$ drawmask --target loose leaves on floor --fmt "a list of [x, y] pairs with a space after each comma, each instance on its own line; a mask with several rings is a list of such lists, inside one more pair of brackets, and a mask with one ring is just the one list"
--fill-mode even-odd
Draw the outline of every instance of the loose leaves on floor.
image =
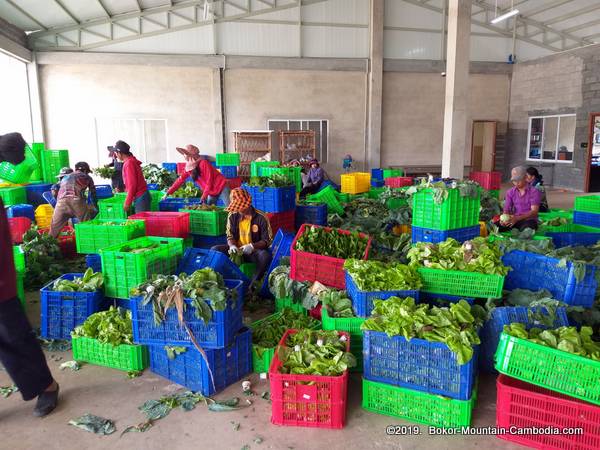
[[67, 423], [69, 424], [86, 431], [101, 435], [108, 435], [114, 433], [116, 429], [112, 420], [108, 419], [98, 416], [87, 413], [82, 416], [71, 420]]

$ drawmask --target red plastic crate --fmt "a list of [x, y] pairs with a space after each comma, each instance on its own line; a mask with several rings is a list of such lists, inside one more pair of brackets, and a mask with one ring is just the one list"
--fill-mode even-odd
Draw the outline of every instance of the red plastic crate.
[[501, 180], [502, 174], [499, 172], [471, 172], [469, 176], [471, 180], [476, 182], [481, 185], [484, 189], [489, 190], [499, 190], [501, 187]]
[[186, 164], [185, 162], [179, 162], [181, 163], [177, 163], [177, 174], [180, 175], [186, 172], [185, 168]]
[[583, 434], [549, 434], [545, 433], [527, 434], [498, 434], [499, 438], [533, 448], [548, 450], [554, 449], [585, 450], [596, 450], [600, 448], [600, 407], [586, 402], [511, 378], [505, 375], [500, 375], [497, 380], [497, 391], [496, 424], [508, 430], [512, 427], [518, 429], [535, 427], [540, 428], [552, 427], [561, 429], [568, 428], [583, 428]]
[[[311, 282], [318, 281], [327, 286], [343, 290], [345, 289], [345, 274], [343, 268], [345, 259], [319, 255], [302, 251], [295, 250], [296, 242], [303, 233], [307, 226], [316, 226], [312, 225], [303, 224], [300, 228], [293, 241], [290, 252], [290, 264], [291, 268], [290, 273], [291, 278], [298, 281], [307, 281]], [[371, 245], [371, 238], [365, 234], [360, 233], [361, 237], [368, 238], [367, 246], [365, 251], [364, 260], [368, 259], [369, 250]], [[322, 227], [329, 231], [334, 230], [340, 233], [345, 234], [351, 234], [350, 231], [331, 228], [329, 227]]]
[[237, 178], [230, 178], [226, 180], [227, 185], [229, 186], [231, 190], [241, 187], [242, 183], [242, 179], [239, 177], [235, 177]]
[[[77, 256], [76, 243], [76, 238], [74, 229], [70, 226], [64, 226], [57, 238], [62, 255], [66, 258], [74, 258]], [[44, 234], [48, 234], [50, 229], [48, 227], [44, 228], [39, 228], [37, 233]]]
[[[272, 413], [271, 422], [277, 425], [340, 429], [344, 427], [346, 412], [348, 375], [347, 369], [342, 375], [335, 377], [331, 376], [297, 375], [278, 373], [282, 364], [278, 357], [278, 353], [276, 350], [269, 369], [270, 391], [270, 396], [272, 404]], [[278, 345], [284, 345], [288, 335], [296, 333], [296, 330], [291, 329], [286, 331]], [[338, 332], [340, 336], [344, 335], [347, 339], [347, 351], [350, 351], [350, 335], [345, 332]]]
[[137, 219], [145, 222], [147, 236], [169, 237], [182, 238], [187, 238], [190, 231], [190, 222], [189, 213], [181, 212], [167, 212], [161, 211], [159, 212], [142, 212], [129, 216], [129, 219]]
[[272, 232], [274, 235], [280, 229], [287, 231], [294, 232], [296, 228], [295, 227], [295, 210], [289, 210], [289, 211], [278, 213], [267, 213], [265, 214], [269, 221], [271, 226]]
[[23, 234], [27, 232], [31, 226], [31, 220], [26, 217], [15, 217], [7, 219], [12, 240], [13, 244], [19, 244], [23, 242]]
[[386, 186], [394, 188], [399, 188], [407, 186], [412, 186], [413, 184], [413, 178], [411, 177], [389, 177], [391, 178], [387, 178], [384, 180], [385, 186]]

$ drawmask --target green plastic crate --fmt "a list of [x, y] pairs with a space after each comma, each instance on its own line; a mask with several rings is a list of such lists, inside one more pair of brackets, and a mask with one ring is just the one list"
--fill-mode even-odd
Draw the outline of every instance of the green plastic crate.
[[25, 258], [24, 253], [20, 245], [16, 245], [14, 246], [13, 247], [13, 256], [15, 268], [17, 273], [21, 273], [22, 274], [25, 270]]
[[[600, 214], [600, 195], [591, 195], [587, 196], [581, 196], [575, 198], [575, 205], [574, 210], [577, 211]], [[2, 178], [1, 175], [0, 173], [0, 178]]]
[[277, 161], [252, 161], [250, 165], [251, 176], [254, 177], [259, 176], [261, 175], [261, 171], [260, 169], [264, 167], [275, 167], [279, 166], [279, 162]]
[[542, 212], [538, 213], [539, 219], [542, 221], [546, 221], [551, 220], [555, 218], [564, 218], [568, 220], [572, 221], [573, 217], [573, 211], [569, 210], [551, 209], [547, 212]]
[[151, 197], [151, 211], [159, 211], [159, 204], [164, 195], [164, 191], [150, 190], [148, 191]]
[[78, 253], [98, 253], [100, 249], [120, 244], [139, 237], [145, 236], [145, 221], [141, 220], [111, 219], [96, 219], [90, 221], [78, 223], [75, 226], [76, 244]]
[[240, 153], [216, 153], [216, 166], [240, 166]]
[[63, 167], [69, 167], [69, 154], [68, 150], [42, 150], [42, 160], [43, 178], [46, 183], [56, 183], [56, 177]]
[[239, 266], [240, 271], [247, 277], [250, 279], [253, 277], [256, 271], [256, 264], [254, 263], [244, 263]]
[[537, 234], [542, 235], [549, 233], [600, 233], [600, 228], [597, 228], [583, 225], [568, 223], [560, 226], [543, 226], [539, 228], [536, 232]]
[[224, 208], [212, 211], [192, 210], [183, 208], [179, 211], [189, 213], [190, 217], [190, 233], [205, 236], [220, 236], [225, 234], [228, 215]]
[[403, 169], [384, 169], [383, 172], [383, 177], [384, 179], [394, 177], [403, 177], [404, 173]]
[[128, 213], [123, 210], [124, 198], [118, 196], [114, 196], [110, 198], [104, 199], [98, 201], [98, 211], [99, 209], [98, 218], [108, 220], [121, 219], [126, 219], [131, 212]]
[[480, 195], [475, 198], [461, 196], [459, 189], [448, 189], [448, 198], [440, 204], [434, 203], [434, 193], [432, 189], [426, 189], [417, 192], [413, 195], [412, 222], [412, 226], [443, 231], [469, 227], [479, 225]]
[[312, 203], [323, 203], [327, 204], [328, 208], [328, 213], [332, 213], [343, 214], [344, 210], [336, 195], [336, 191], [330, 186], [328, 186], [323, 189], [317, 193], [312, 195], [307, 196], [307, 202]]
[[26, 189], [21, 186], [16, 186], [12, 187], [8, 187], [0, 188], [0, 196], [5, 206], [9, 206], [27, 203], [26, 194]]
[[356, 358], [357, 362], [357, 366], [349, 370], [352, 372], [362, 372], [363, 368], [363, 331], [360, 329], [362, 324], [367, 318], [356, 317], [350, 318], [330, 318], [326, 308], [322, 308], [321, 312], [322, 330], [328, 330], [347, 331], [350, 335], [350, 351]]
[[30, 177], [30, 181], [43, 181], [42, 155], [42, 151], [46, 148], [44, 143], [32, 143], [30, 147], [33, 154], [38, 164], [32, 173]]
[[469, 272], [435, 269], [422, 267], [417, 269], [423, 281], [422, 291], [437, 294], [444, 294], [472, 298], [501, 298], [505, 277], [498, 275], [491, 275], [474, 272]]
[[71, 341], [74, 360], [112, 368], [125, 371], [141, 371], [148, 367], [149, 363], [149, 359], [147, 347], [143, 345], [133, 345], [123, 344], [115, 346], [111, 344], [101, 343], [98, 340], [86, 337], [73, 337]]
[[520, 380], [598, 405], [600, 404], [600, 361], [594, 360], [542, 345], [523, 339], [510, 336], [502, 332], [495, 356], [495, 367], [499, 372]]
[[19, 299], [22, 306], [24, 310], [26, 305], [25, 300], [24, 279], [24, 274], [22, 273], [17, 272], [16, 286], [17, 288], [17, 296]]
[[[132, 288], [147, 280], [152, 274], [173, 274], [177, 267], [178, 262], [183, 252], [183, 239], [179, 238], [145, 237], [141, 237], [125, 243], [103, 248], [100, 252], [102, 263], [102, 271], [104, 276], [105, 296], [113, 298], [129, 299]], [[140, 253], [123, 252], [123, 248], [138, 249], [155, 244], [159, 246]]]
[[386, 207], [391, 210], [394, 210], [402, 208], [408, 205], [408, 203], [406, 199], [402, 198], [389, 198], [386, 202]]
[[296, 312], [301, 312], [307, 315], [308, 311], [303, 307], [301, 303], [294, 303], [291, 298], [283, 298], [275, 300], [275, 308], [276, 312], [280, 312], [285, 308], [289, 308]]
[[298, 192], [302, 190], [302, 184], [301, 167], [264, 167], [261, 171], [261, 176], [269, 177], [275, 174], [282, 174], [287, 175], [289, 179], [293, 181], [295, 185]]
[[344, 193], [337, 191], [333, 190], [334, 194], [340, 203], [347, 203], [350, 201], [351, 197], [352, 196], [348, 193]]
[[374, 199], [378, 199], [381, 194], [383, 193], [385, 188], [381, 187], [371, 187], [371, 188], [367, 194], [368, 198]]
[[466, 401], [453, 399], [441, 396], [363, 379], [363, 396], [362, 407], [367, 410], [376, 413], [404, 419], [413, 422], [444, 428], [458, 428], [470, 425], [472, 417], [472, 410], [476, 401], [476, 393], [474, 392], [470, 400]]
[[0, 179], [17, 184], [26, 183], [31, 179], [31, 175], [38, 166], [37, 159], [29, 146], [26, 146], [25, 151], [25, 158], [21, 163], [14, 165], [6, 161], [0, 163]]

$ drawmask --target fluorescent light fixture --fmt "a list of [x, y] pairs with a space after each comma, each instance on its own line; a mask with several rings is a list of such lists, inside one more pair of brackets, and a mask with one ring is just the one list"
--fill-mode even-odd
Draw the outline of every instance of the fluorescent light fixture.
[[506, 13], [491, 20], [491, 24], [496, 24], [505, 20], [509, 18], [519, 14], [519, 10], [518, 9], [514, 9]]

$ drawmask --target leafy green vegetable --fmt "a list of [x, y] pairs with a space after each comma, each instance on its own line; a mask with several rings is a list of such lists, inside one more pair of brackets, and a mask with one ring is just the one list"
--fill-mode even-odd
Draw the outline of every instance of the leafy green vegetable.
[[202, 195], [202, 191], [198, 188], [197, 188], [195, 184], [190, 182], [187, 182], [181, 187], [179, 189], [172, 193], [171, 197], [178, 198], [200, 198]]
[[293, 303], [301, 303], [305, 308], [309, 310], [315, 307], [318, 303], [318, 299], [309, 292], [310, 284], [307, 282], [300, 282], [290, 278], [290, 267], [285, 265], [280, 265], [274, 269], [269, 276], [268, 282], [270, 291], [276, 299], [280, 299], [287, 298], [291, 299]]
[[285, 308], [280, 312], [272, 315], [260, 321], [260, 325], [252, 328], [252, 342], [260, 358], [264, 349], [275, 348], [283, 336], [288, 329], [299, 329], [320, 327], [319, 321], [300, 312], [296, 312], [289, 308]]
[[485, 316], [485, 311], [477, 305], [471, 307], [466, 301], [462, 300], [447, 307], [440, 308], [426, 304], [416, 305], [415, 300], [410, 297], [403, 299], [396, 297], [392, 297], [386, 300], [374, 300], [374, 308], [370, 317], [360, 326], [364, 330], [370, 330], [384, 332], [389, 336], [402, 336], [406, 339], [418, 338], [433, 342], [444, 342], [450, 350], [456, 353], [458, 364], [467, 364], [473, 356], [473, 346], [481, 343], [477, 331]]
[[487, 222], [491, 221], [495, 216], [502, 213], [502, 203], [495, 197], [491, 196], [490, 192], [486, 190], [482, 190], [480, 200], [480, 212], [479, 217], [480, 221]]
[[176, 358], [176, 356], [177, 356], [186, 352], [187, 352], [187, 347], [181, 346], [165, 346], [164, 348], [167, 354], [168, 359], [172, 360]]
[[340, 233], [340, 230], [334, 229], [326, 229], [322, 227], [312, 226], [308, 226], [297, 240], [295, 250], [302, 251], [327, 256], [344, 259], [353, 258], [363, 258], [367, 247], [368, 239], [360, 236], [358, 232], [353, 232], [349, 234]]
[[116, 171], [113, 167], [99, 167], [95, 169], [94, 168], [94, 173], [98, 175], [100, 177], [106, 179], [110, 179], [115, 175]]
[[223, 209], [224, 208], [215, 205], [203, 204], [196, 204], [192, 205], [188, 205], [184, 208], [187, 210], [210, 211], [222, 211]]
[[348, 272], [359, 289], [365, 291], [418, 290], [422, 285], [421, 279], [415, 268], [400, 264], [385, 264], [379, 261], [347, 259], [344, 265], [344, 269]]
[[147, 164], [142, 167], [142, 171], [145, 179], [148, 183], [153, 184], [157, 184], [159, 189], [163, 190], [170, 187], [176, 180], [178, 176], [176, 173], [169, 171], [154, 164]]
[[538, 328], [532, 328], [528, 331], [524, 324], [516, 323], [504, 326], [504, 332], [511, 336], [531, 341], [541, 345], [585, 357], [596, 361], [600, 361], [600, 343], [592, 340], [593, 330], [589, 327], [582, 327], [580, 331], [573, 327], [561, 327], [554, 330], [542, 330]]
[[451, 238], [438, 244], [426, 243], [417, 243], [408, 253], [411, 267], [424, 267], [445, 270], [453, 270], [505, 276], [509, 270], [501, 261], [501, 253], [497, 245], [483, 238], [479, 237], [461, 244]]
[[285, 345], [277, 347], [278, 357], [281, 362], [280, 373], [326, 376], [338, 376], [348, 369], [356, 366], [356, 360], [353, 354], [346, 352], [346, 341], [344, 337], [340, 337], [337, 331], [326, 331], [304, 329], [288, 336]]
[[481, 188], [476, 182], [469, 180], [453, 181], [448, 185], [445, 181], [435, 182], [431, 182], [424, 180], [419, 184], [409, 187], [406, 191], [406, 195], [413, 195], [417, 192], [423, 190], [431, 190], [433, 197], [435, 203], [439, 205], [445, 202], [449, 195], [448, 191], [451, 189], [458, 189], [460, 193], [461, 197], [477, 198], [480, 194]]
[[282, 187], [293, 186], [294, 182], [285, 174], [280, 173], [276, 173], [271, 175], [270, 177], [251, 177], [249, 180], [248, 185], [262, 188], [273, 187]]
[[89, 316], [83, 324], [75, 328], [71, 333], [71, 337], [84, 337], [96, 339], [101, 343], [107, 343], [115, 346], [123, 344], [133, 344], [133, 339], [131, 315], [130, 311], [111, 306], [109, 310], [95, 313]]
[[334, 318], [350, 318], [355, 316], [352, 306], [352, 301], [347, 296], [346, 292], [333, 289], [328, 289], [323, 291], [319, 294], [319, 298], [323, 305], [327, 310], [329, 317]]
[[53, 285], [52, 290], [60, 292], [93, 292], [99, 290], [103, 285], [103, 275], [101, 272], [95, 273], [89, 267], [85, 272], [82, 277], [74, 277], [73, 280], [61, 279], [56, 280]]

